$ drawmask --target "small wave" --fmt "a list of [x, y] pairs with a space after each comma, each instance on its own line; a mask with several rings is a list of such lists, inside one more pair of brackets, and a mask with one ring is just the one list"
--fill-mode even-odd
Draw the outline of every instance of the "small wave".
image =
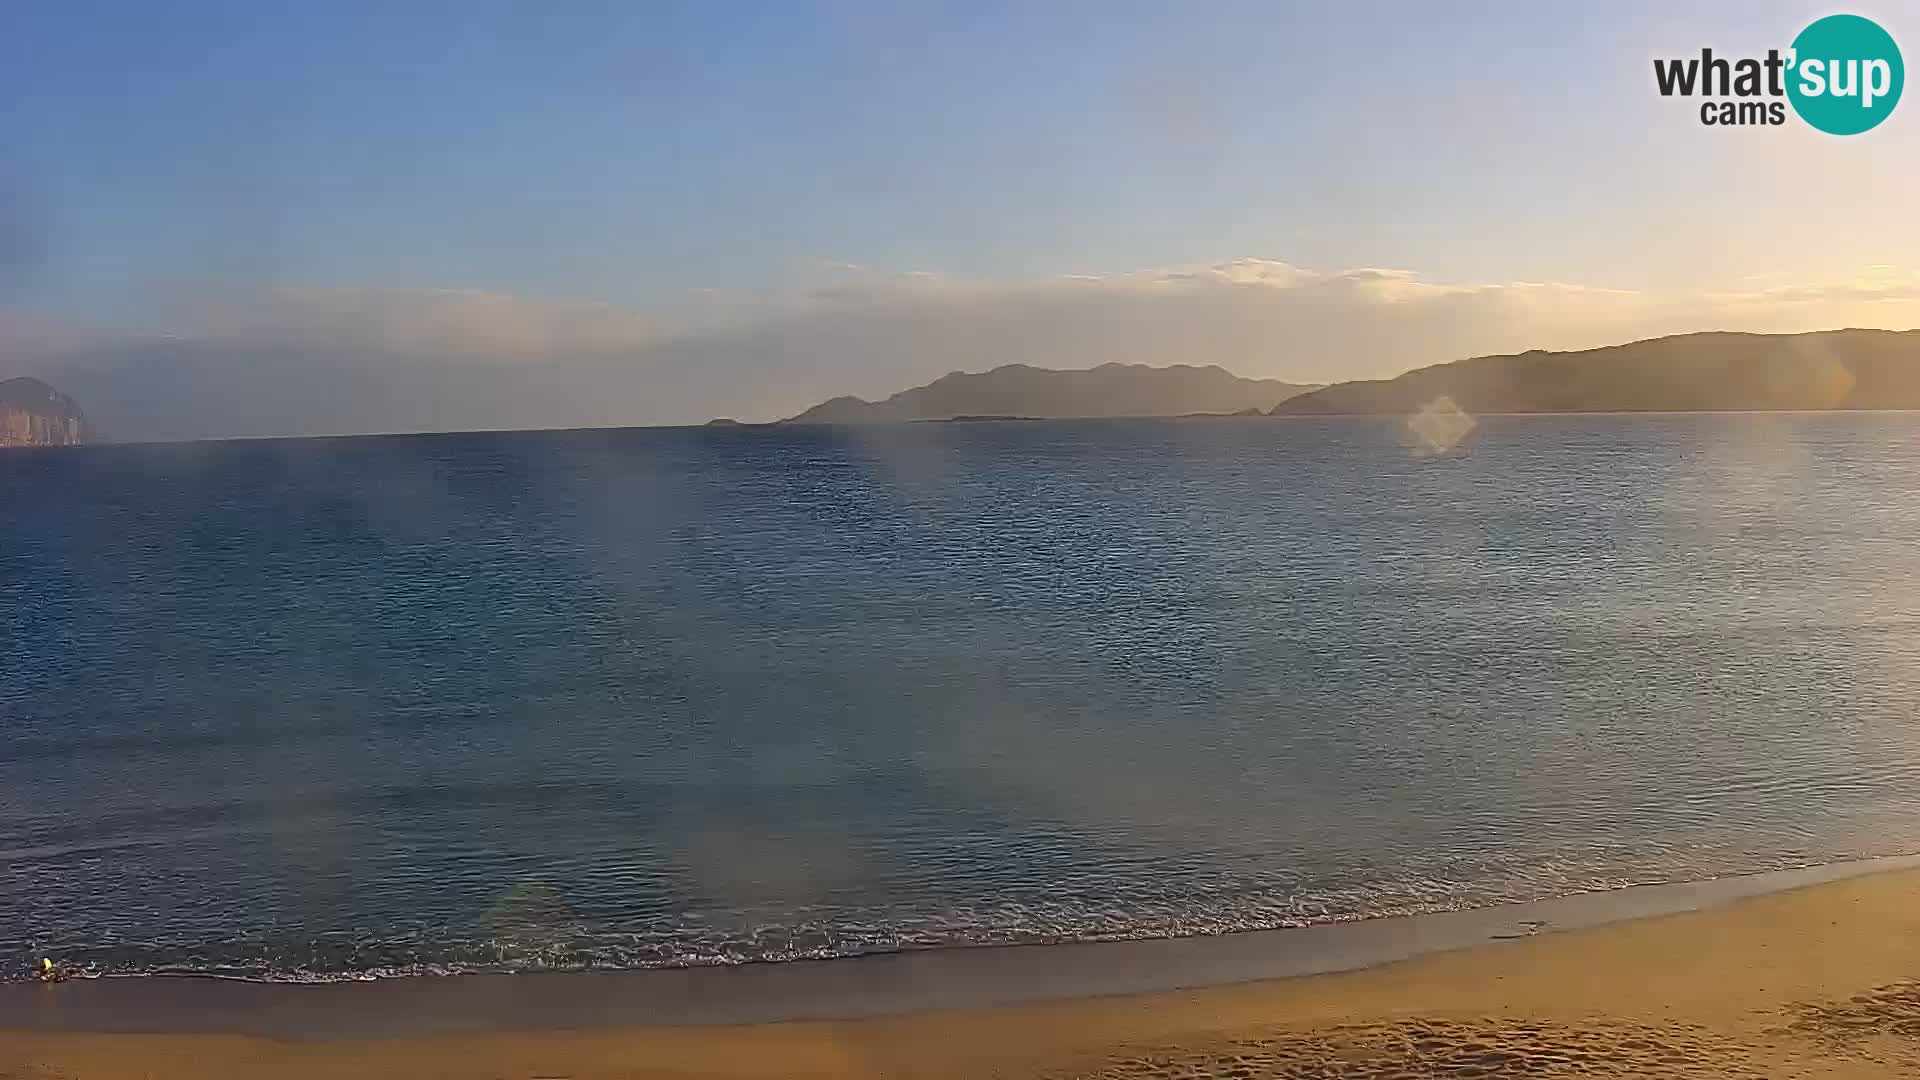
[[[402, 962], [326, 967], [249, 958], [195, 960], [169, 963], [84, 959], [65, 966], [66, 976], [78, 980], [189, 977], [258, 984], [326, 984], [483, 974], [682, 969], [785, 963], [958, 949], [1202, 937], [1433, 914], [1644, 886], [1717, 879], [1729, 874], [1706, 874], [1694, 877], [1629, 874], [1587, 878], [1578, 888], [1532, 893], [1449, 893], [1443, 883], [1400, 883], [1403, 891], [1425, 895], [1420, 901], [1358, 909], [1344, 908], [1324, 897], [1318, 913], [1297, 915], [1256, 915], [1248, 911], [1212, 911], [1185, 918], [1062, 933], [1010, 925], [937, 928], [872, 925], [816, 943], [776, 945], [744, 938], [681, 939], [672, 948], [657, 942], [601, 942], [551, 950], [516, 950], [515, 942], [495, 940], [441, 943], [443, 955]], [[1820, 860], [1777, 859], [1730, 874], [1764, 873], [1828, 865]], [[33, 981], [31, 968], [23, 968], [0, 982]], [[1298, 898], [1289, 898], [1293, 906], [1314, 906]], [[373, 942], [367, 951], [382, 951]]]

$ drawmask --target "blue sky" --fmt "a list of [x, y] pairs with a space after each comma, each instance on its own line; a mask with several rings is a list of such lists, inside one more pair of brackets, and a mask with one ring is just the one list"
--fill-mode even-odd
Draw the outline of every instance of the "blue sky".
[[[1326, 273], [1385, 266], [1447, 283], [1560, 282], [1607, 289], [1725, 291], [1752, 281], [1849, 282], [1870, 266], [1910, 272], [1920, 233], [1908, 192], [1920, 160], [1920, 115], [1910, 106], [1869, 136], [1835, 140], [1796, 126], [1715, 132], [1652, 91], [1651, 57], [1778, 47], [1825, 9], [1778, 2], [1715, 5], [980, 3], [929, 4], [468, 4], [34, 3], [0, 7], [0, 219], [9, 252], [0, 264], [0, 306], [40, 319], [138, 324], [184, 295], [285, 289], [484, 290], [539, 304], [617, 304], [670, 324], [717, 302], [748, 311], [858, 266], [864, 274], [927, 272], [980, 284], [1215, 265], [1254, 256]], [[1920, 40], [1913, 10], [1862, 6], [1905, 42]]]

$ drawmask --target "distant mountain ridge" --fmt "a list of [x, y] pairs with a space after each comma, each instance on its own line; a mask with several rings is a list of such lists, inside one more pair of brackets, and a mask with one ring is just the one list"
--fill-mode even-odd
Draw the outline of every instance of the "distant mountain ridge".
[[18, 377], [0, 381], [0, 447], [41, 446], [67, 446], [92, 441], [94, 433], [84, 413], [73, 399], [34, 377]]
[[1796, 334], [1709, 332], [1670, 336], [1587, 350], [1484, 356], [1417, 369], [1392, 379], [1341, 383], [1291, 398], [1272, 409], [1273, 415], [1337, 415], [1411, 413], [1443, 396], [1468, 413], [1515, 413], [1873, 409], [1920, 409], [1920, 331], [1847, 329]]
[[874, 403], [852, 396], [835, 397], [782, 422], [800, 424], [850, 424], [997, 416], [1049, 418], [1140, 417], [1267, 410], [1316, 386], [1238, 377], [1218, 366], [1173, 365], [1164, 367], [1111, 363], [1088, 369], [1050, 369], [1021, 364], [1004, 365], [982, 373], [953, 372], [923, 386], [911, 388]]

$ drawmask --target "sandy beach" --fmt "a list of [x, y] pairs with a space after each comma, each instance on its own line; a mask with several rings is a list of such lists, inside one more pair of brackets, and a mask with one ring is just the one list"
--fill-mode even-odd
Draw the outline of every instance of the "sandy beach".
[[[93, 985], [7, 988], [6, 1012], [37, 1017], [33, 1027], [0, 1026], [0, 1076], [34, 1080], [62, 1077], [231, 1078], [262, 1076], [534, 1077], [1378, 1077], [1465, 1076], [1894, 1077], [1920, 1074], [1920, 870], [1899, 869], [1727, 899], [1702, 909], [1515, 936], [1352, 971], [1168, 991], [926, 1010], [853, 1019], [609, 1027], [584, 1012], [582, 1024], [323, 1038], [196, 1030], [186, 1009], [163, 1031], [74, 1030], [75, 1012], [34, 1010], [29, 992], [102, 992]], [[106, 1004], [101, 1028], [133, 1014]], [[405, 1000], [385, 1004], [405, 1031]], [[344, 985], [333, 999], [378, 990]], [[144, 994], [166, 980], [129, 980]], [[401, 980], [428, 994], [437, 980]]]

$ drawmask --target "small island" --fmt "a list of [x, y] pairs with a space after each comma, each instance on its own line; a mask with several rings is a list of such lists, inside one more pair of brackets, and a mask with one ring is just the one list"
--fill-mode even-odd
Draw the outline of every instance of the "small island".
[[1319, 386], [1240, 377], [1216, 365], [1151, 365], [1107, 363], [1090, 369], [1054, 369], [1009, 363], [981, 373], [952, 372], [928, 384], [903, 391], [875, 403], [853, 396], [835, 397], [782, 422], [792, 424], [854, 424], [933, 420], [986, 420], [1145, 417], [1172, 417], [1194, 414], [1264, 413], [1283, 401]]
[[0, 447], [36, 447], [80, 445], [95, 440], [93, 428], [77, 402], [39, 379], [27, 377], [0, 380]]

